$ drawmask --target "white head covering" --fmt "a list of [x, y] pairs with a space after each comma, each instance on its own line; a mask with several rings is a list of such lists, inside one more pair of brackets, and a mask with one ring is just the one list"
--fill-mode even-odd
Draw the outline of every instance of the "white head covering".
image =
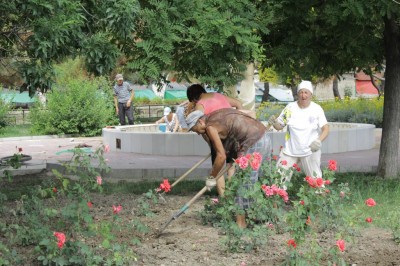
[[311, 82], [309, 81], [303, 81], [298, 85], [297, 92], [298, 92], [302, 89], [306, 89], [310, 91], [313, 95], [313, 87]]
[[205, 115], [204, 114], [202, 111], [198, 110], [196, 110], [189, 114], [186, 119], [186, 122], [188, 126], [188, 130], [192, 130], [190, 129], [197, 123], [198, 119]]
[[169, 115], [171, 112], [171, 108], [169, 107], [165, 107], [164, 110], [164, 115]]
[[117, 80], [123, 80], [123, 75], [121, 74], [117, 74], [115, 78], [115, 80], [119, 81]]

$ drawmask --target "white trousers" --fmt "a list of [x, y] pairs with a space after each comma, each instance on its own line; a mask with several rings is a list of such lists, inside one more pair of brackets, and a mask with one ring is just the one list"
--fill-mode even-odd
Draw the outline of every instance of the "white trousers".
[[[318, 177], [322, 177], [322, 172], [320, 167], [321, 155], [321, 150], [312, 153], [311, 155], [303, 157], [295, 157], [284, 154], [281, 150], [280, 154], [279, 159], [277, 163], [278, 170], [282, 176], [281, 183], [290, 182], [292, 176], [294, 171], [296, 171], [293, 167], [294, 164], [297, 164], [306, 175], [314, 178]], [[282, 165], [282, 161], [286, 161], [286, 165]]]

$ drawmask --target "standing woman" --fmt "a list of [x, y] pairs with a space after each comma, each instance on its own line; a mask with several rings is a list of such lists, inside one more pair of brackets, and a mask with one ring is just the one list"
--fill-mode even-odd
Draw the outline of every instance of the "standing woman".
[[[311, 81], [302, 81], [298, 86], [297, 90], [298, 100], [287, 105], [282, 111], [278, 118], [271, 116], [268, 122], [271, 125], [277, 130], [281, 130], [285, 127], [287, 127], [284, 146], [280, 153], [280, 157], [277, 164], [287, 171], [281, 171], [282, 179], [285, 188], [290, 181], [293, 173], [293, 164], [297, 164], [301, 163], [304, 171], [306, 175], [314, 178], [318, 177], [322, 177], [322, 172], [320, 167], [321, 157], [321, 149], [322, 143], [327, 137], [329, 133], [329, 126], [322, 107], [312, 101], [313, 89]], [[286, 163], [280, 163], [284, 161]]]

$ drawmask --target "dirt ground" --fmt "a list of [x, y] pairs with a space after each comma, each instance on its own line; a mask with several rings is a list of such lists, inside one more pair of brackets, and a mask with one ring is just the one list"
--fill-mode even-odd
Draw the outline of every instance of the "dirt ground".
[[[204, 197], [198, 200], [183, 214], [177, 219], [172, 221], [159, 237], [155, 237], [155, 233], [186, 203], [193, 197], [187, 196], [165, 195], [166, 203], [155, 205], [152, 210], [156, 213], [154, 217], [138, 216], [138, 195], [127, 195], [123, 194], [113, 195], [96, 194], [91, 197], [93, 204], [91, 211], [95, 221], [110, 215], [112, 205], [122, 205], [122, 210], [119, 214], [119, 218], [124, 222], [128, 223], [137, 218], [150, 228], [150, 233], [142, 235], [141, 244], [136, 246], [132, 244], [132, 248], [137, 255], [138, 261], [130, 265], [205, 265], [241, 265], [280, 265], [284, 260], [288, 236], [283, 234], [273, 236], [265, 247], [248, 253], [226, 253], [220, 242], [223, 237], [219, 230], [209, 225], [202, 225], [199, 214], [204, 208]], [[354, 237], [355, 243], [348, 243], [344, 254], [346, 261], [349, 265], [400, 265], [400, 246], [394, 242], [390, 231], [371, 226], [362, 230]], [[122, 233], [121, 241], [127, 241], [133, 237], [133, 232], [127, 231]], [[330, 237], [322, 234], [321, 239], [334, 243], [334, 239], [325, 239]], [[10, 202], [10, 209], [14, 203]]]
[[[218, 228], [202, 225], [199, 215], [204, 206], [204, 199], [200, 199], [194, 203], [188, 211], [170, 224], [158, 238], [150, 237], [145, 237], [141, 245], [136, 250], [139, 258], [138, 265], [278, 265], [283, 262], [286, 247], [287, 235], [274, 235], [266, 248], [249, 253], [226, 253], [220, 243], [221, 238], [225, 236], [219, 234]], [[355, 238], [355, 243], [347, 245], [345, 253], [346, 262], [351, 265], [400, 265], [400, 246], [392, 240], [391, 232], [380, 228], [370, 227], [361, 231]], [[146, 219], [145, 223], [152, 228], [155, 232], [179, 210], [191, 197], [174, 196], [168, 195], [167, 202], [159, 209], [156, 218]], [[132, 204], [134, 199], [123, 199], [126, 209], [135, 208]]]

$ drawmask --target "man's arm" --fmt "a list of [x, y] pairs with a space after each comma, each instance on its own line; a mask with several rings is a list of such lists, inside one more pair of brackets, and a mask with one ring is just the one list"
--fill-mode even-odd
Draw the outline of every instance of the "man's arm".
[[132, 89], [131, 95], [127, 103], [127, 107], [130, 107], [134, 97], [134, 90]]
[[118, 99], [116, 95], [114, 97], [114, 102], [117, 115], [119, 111], [118, 108]]
[[216, 177], [223, 167], [225, 163], [226, 159], [226, 154], [221, 140], [218, 133], [217, 129], [211, 126], [206, 128], [206, 133], [213, 148], [215, 149], [216, 155], [213, 166], [212, 167], [211, 176]]

